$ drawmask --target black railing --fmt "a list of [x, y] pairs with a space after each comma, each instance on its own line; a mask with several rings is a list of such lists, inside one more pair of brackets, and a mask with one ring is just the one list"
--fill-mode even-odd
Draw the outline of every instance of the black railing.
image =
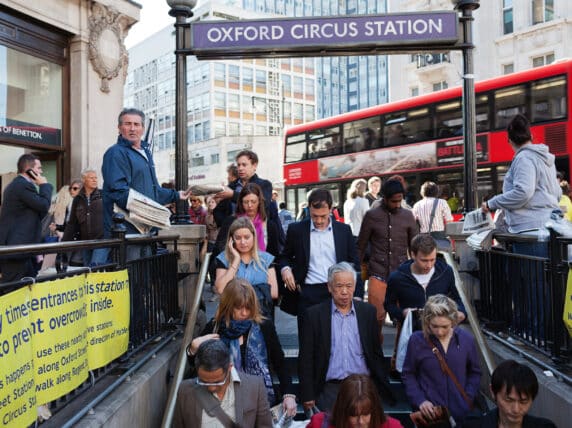
[[[91, 241], [80, 241], [31, 245], [10, 246], [0, 247], [0, 256], [17, 255], [61, 254], [75, 250], [109, 247], [112, 251], [112, 263], [94, 268], [70, 268], [66, 271], [10, 283], [0, 284], [0, 296], [36, 282], [36, 284], [95, 271], [111, 272], [128, 269], [130, 288], [130, 333], [128, 350], [125, 354], [101, 368], [90, 371], [90, 376], [78, 388], [50, 403], [46, 403], [52, 413], [56, 413], [75, 400], [91, 390], [97, 381], [112, 370], [122, 367], [130, 367], [148, 359], [148, 354], [156, 352], [155, 348], [148, 350], [148, 345], [159, 346], [155, 343], [164, 339], [167, 343], [183, 321], [178, 302], [178, 256], [177, 245], [178, 235], [162, 235], [158, 237], [140, 236], [136, 238], [125, 238], [125, 233], [118, 233], [114, 239]], [[126, 247], [131, 244], [148, 246], [152, 250], [150, 256], [130, 261], [125, 261]], [[173, 251], [169, 251], [163, 247], [163, 243], [173, 243]], [[51, 420], [44, 424], [51, 427]]]
[[480, 291], [479, 316], [484, 323], [485, 328], [502, 334], [525, 343], [558, 363], [570, 363], [572, 355], [571, 341], [563, 321], [564, 300], [568, 274], [568, 244], [572, 244], [572, 239], [559, 237], [551, 230], [549, 258], [526, 256], [510, 252], [512, 245], [517, 242], [526, 242], [530, 240], [514, 234], [499, 234], [494, 237], [504, 244], [508, 250], [494, 248], [489, 251], [478, 251], [479, 263]]

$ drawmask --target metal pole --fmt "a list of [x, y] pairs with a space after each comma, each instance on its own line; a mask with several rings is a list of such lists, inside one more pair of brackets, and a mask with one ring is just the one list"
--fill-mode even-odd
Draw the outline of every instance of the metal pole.
[[[178, 6], [171, 9], [168, 14], [176, 17], [175, 30], [176, 28], [176, 49], [175, 53], [176, 57], [176, 116], [175, 131], [176, 135], [175, 154], [175, 185], [176, 189], [186, 190], [188, 186], [188, 156], [187, 133], [187, 78], [186, 71], [187, 67], [186, 54], [182, 52], [185, 46], [185, 28], [190, 26], [187, 22], [187, 18], [192, 16], [192, 10], [187, 7]], [[176, 215], [175, 224], [189, 224], [188, 202], [184, 200], [178, 200], [176, 206]]]
[[476, 133], [476, 119], [475, 96], [474, 74], [472, 28], [472, 23], [473, 19], [472, 11], [480, 6], [478, 1], [464, 0], [459, 0], [454, 8], [462, 10], [462, 15], [460, 19], [463, 29], [463, 45], [462, 49], [463, 57], [463, 117], [464, 139], [464, 186], [465, 212], [469, 212], [479, 207], [477, 187], [478, 185], [477, 178]]

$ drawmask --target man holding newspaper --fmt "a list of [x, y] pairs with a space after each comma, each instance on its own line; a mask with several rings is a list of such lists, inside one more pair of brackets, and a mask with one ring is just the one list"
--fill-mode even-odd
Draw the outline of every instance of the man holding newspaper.
[[[159, 185], [156, 175], [152, 154], [146, 142], [142, 140], [145, 128], [145, 116], [143, 112], [134, 108], [124, 108], [118, 116], [118, 125], [119, 135], [116, 143], [107, 150], [103, 157], [102, 172], [104, 181], [103, 190], [103, 201], [105, 237], [111, 236], [113, 210], [126, 213], [127, 222], [127, 233], [147, 233], [153, 227], [168, 227], [170, 211], [163, 206], [179, 199], [187, 199], [190, 192], [164, 188]], [[128, 254], [128, 259], [141, 256], [144, 254]]]

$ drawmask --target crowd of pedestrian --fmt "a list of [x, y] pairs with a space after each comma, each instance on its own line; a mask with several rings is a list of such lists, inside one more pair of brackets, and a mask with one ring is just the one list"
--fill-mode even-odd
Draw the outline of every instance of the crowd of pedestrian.
[[[384, 407], [395, 405], [396, 398], [389, 384], [390, 376], [400, 375], [417, 421], [428, 421], [443, 416], [444, 409], [458, 427], [553, 426], [550, 421], [526, 415], [538, 391], [538, 382], [530, 369], [515, 362], [501, 363], [491, 378], [491, 392], [498, 408], [482, 416], [474, 407], [481, 380], [481, 368], [475, 340], [461, 325], [466, 316], [451, 267], [438, 256], [439, 243], [459, 201], [440, 199], [440, 187], [430, 180], [421, 186], [422, 199], [410, 207], [405, 201], [410, 189], [402, 177], [358, 179], [352, 183], [343, 207], [345, 222], [341, 222], [330, 190], [315, 187], [309, 194], [295, 219], [269, 181], [257, 175], [258, 156], [250, 150], [241, 150], [228, 170], [225, 189], [205, 197], [158, 184], [151, 149], [143, 139], [145, 115], [139, 109], [123, 109], [118, 118], [118, 140], [104, 154], [102, 170], [103, 188], [98, 188], [98, 173], [90, 168], [82, 171], [81, 178], [63, 189], [51, 209], [52, 187], [43, 175], [40, 159], [28, 154], [19, 157], [17, 178], [5, 189], [0, 214], [0, 245], [38, 243], [44, 239], [42, 231], [64, 241], [110, 238], [114, 206], [126, 211], [133, 190], [165, 206], [189, 200], [188, 214], [193, 223], [207, 226], [203, 252], [212, 252], [209, 280], [219, 299], [215, 316], [191, 343], [185, 344], [193, 378], [183, 381], [179, 390], [174, 425], [184, 427], [272, 427], [270, 406], [279, 405], [288, 416], [294, 416], [299, 402], [310, 419], [308, 427], [394, 428], [402, 425], [384, 413]], [[566, 182], [557, 183], [553, 157], [543, 144], [533, 144], [527, 119], [519, 115], [510, 122], [507, 133], [516, 156], [505, 178], [503, 194], [491, 198], [480, 207], [485, 211], [503, 209], [510, 232], [534, 234], [556, 208], [572, 211]], [[297, 397], [274, 324], [275, 306], [297, 317], [299, 346], [298, 368], [299, 390]], [[2, 283], [37, 276], [42, 259], [27, 256], [1, 258]], [[384, 363], [382, 329], [388, 315], [398, 328], [391, 368]], [[81, 252], [81, 263], [88, 266], [104, 264], [110, 259], [106, 249]], [[542, 255], [548, 250], [545, 241], [514, 249], [521, 254]], [[127, 260], [149, 255], [149, 246], [133, 245], [128, 248]], [[138, 233], [137, 227], [127, 222], [128, 233]], [[402, 364], [394, 364], [403, 348]], [[541, 280], [534, 285], [543, 293]], [[542, 322], [543, 313], [533, 314]]]

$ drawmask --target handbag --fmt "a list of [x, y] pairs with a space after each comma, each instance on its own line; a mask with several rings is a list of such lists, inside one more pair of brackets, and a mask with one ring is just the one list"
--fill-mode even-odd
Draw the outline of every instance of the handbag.
[[290, 315], [297, 316], [298, 314], [298, 308], [299, 298], [301, 291], [300, 285], [297, 285], [296, 291], [292, 291], [285, 286], [279, 274], [278, 276], [279, 286], [279, 294], [278, 305], [282, 311]]
[[400, 333], [398, 341], [396, 356], [395, 369], [400, 373], [402, 372], [404, 361], [406, 356], [408, 343], [411, 336], [413, 332], [413, 311], [409, 310], [407, 314], [403, 323]]
[[437, 406], [433, 408], [435, 409], [435, 418], [429, 419], [424, 416], [421, 411], [411, 412], [410, 417], [411, 421], [415, 424], [416, 427], [423, 428], [450, 428], [454, 425], [452, 425], [449, 412], [447, 408], [443, 406]]

